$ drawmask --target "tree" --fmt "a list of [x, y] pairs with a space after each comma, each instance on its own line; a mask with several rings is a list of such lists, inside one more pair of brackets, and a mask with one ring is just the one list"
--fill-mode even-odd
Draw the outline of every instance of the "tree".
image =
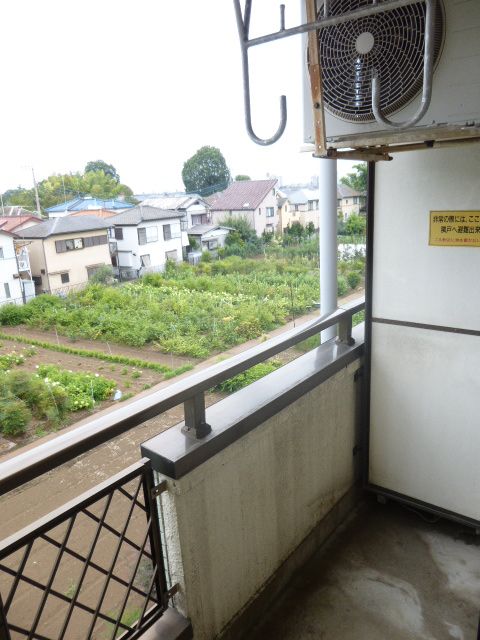
[[353, 166], [353, 169], [355, 169], [355, 173], [350, 173], [340, 179], [341, 183], [357, 191], [362, 193], [366, 193], [367, 189], [367, 163], [361, 163]]
[[[82, 175], [81, 173], [59, 174], [53, 174], [38, 184], [39, 199], [43, 210], [50, 207], [81, 196], [87, 195], [103, 199], [108, 199], [123, 196], [129, 201], [134, 203], [132, 191], [129, 187], [116, 181], [111, 175], [105, 173], [103, 169], [98, 171], [89, 171]], [[19, 205], [35, 211], [36, 207], [34, 189], [19, 188], [6, 191], [3, 195], [4, 204], [13, 205]]]
[[195, 154], [184, 163], [182, 174], [182, 178], [187, 192], [199, 193], [201, 195], [208, 195], [214, 192], [225, 189], [228, 185], [231, 179], [230, 173], [225, 160], [219, 149], [211, 146], [204, 146], [198, 150]]
[[88, 162], [84, 170], [85, 175], [90, 172], [104, 171], [105, 175], [109, 176], [118, 183], [120, 182], [120, 177], [117, 171], [113, 165], [107, 163], [102, 160], [97, 160]]
[[240, 174], [235, 176], [235, 181], [250, 181], [251, 179], [251, 177], [247, 175]]
[[345, 223], [345, 230], [346, 234], [351, 235], [365, 235], [366, 225], [366, 220], [363, 216], [353, 215], [349, 216]]

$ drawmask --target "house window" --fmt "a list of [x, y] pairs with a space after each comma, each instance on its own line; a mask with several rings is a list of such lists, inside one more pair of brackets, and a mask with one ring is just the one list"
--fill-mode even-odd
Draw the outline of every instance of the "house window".
[[[192, 226], [199, 224], [206, 224], [207, 222], [207, 215], [205, 214], [197, 214], [191, 216]], [[230, 214], [231, 216], [231, 211]]]
[[294, 211], [296, 212], [300, 209], [297, 207], [299, 207], [296, 203], [294, 206]]
[[10, 288], [8, 283], [4, 283], [5, 294], [7, 299], [11, 298]]
[[181, 229], [179, 223], [163, 225], [163, 234], [164, 240], [176, 239], [181, 237]]
[[309, 211], [313, 210], [313, 206], [314, 202], [313, 200], [309, 200], [308, 203], [308, 209]]
[[158, 230], [156, 226], [152, 226], [148, 227], [137, 228], [138, 237], [138, 241], [139, 245], [141, 245], [152, 242], [156, 242], [158, 239]]
[[358, 197], [353, 197], [353, 204], [358, 204]]
[[117, 228], [117, 226], [114, 230], [114, 236], [116, 240], [122, 240], [124, 239], [123, 234], [123, 229], [121, 228]]
[[83, 249], [84, 245], [82, 238], [74, 238], [76, 239], [59, 240], [55, 242], [56, 252], [59, 253], [81, 249]]
[[98, 235], [100, 236], [95, 236], [87, 237], [83, 239], [83, 246], [85, 247], [89, 247], [101, 245], [109, 243], [108, 242], [108, 236], [106, 235]]
[[[181, 220], [180, 224], [181, 230], [182, 231], [187, 231], [187, 220]], [[192, 218], [192, 222], [193, 224], [193, 220]]]
[[151, 265], [151, 261], [149, 253], [144, 255], [141, 255], [140, 258], [141, 266], [144, 267], [150, 267]]
[[260, 216], [261, 214], [261, 208], [259, 206], [258, 212]]
[[273, 217], [274, 215], [274, 207], [267, 207], [266, 210], [266, 217]]
[[166, 251], [165, 256], [167, 261], [169, 260], [177, 262], [177, 250]]
[[4, 254], [3, 249], [4, 248], [0, 247], [0, 259], [4, 259]]
[[60, 274], [62, 284], [65, 284], [70, 282], [69, 277], [69, 273], [67, 272]]
[[207, 242], [207, 246], [209, 250], [212, 250], [217, 248], [218, 246], [218, 241], [217, 239], [213, 239], [208, 241]]

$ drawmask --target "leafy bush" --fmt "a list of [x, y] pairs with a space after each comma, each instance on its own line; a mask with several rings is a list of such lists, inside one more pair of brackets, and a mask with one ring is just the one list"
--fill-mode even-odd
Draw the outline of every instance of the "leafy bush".
[[347, 293], [348, 289], [347, 281], [345, 277], [341, 276], [338, 276], [337, 283], [337, 292], [338, 296], [343, 296]]
[[248, 370], [218, 384], [215, 388], [216, 390], [229, 393], [235, 392], [249, 385], [278, 369], [282, 364], [276, 360], [271, 360], [254, 366]]
[[348, 285], [349, 285], [351, 289], [355, 289], [358, 285], [359, 284], [361, 279], [360, 275], [357, 272], [353, 271], [349, 273], [348, 272], [347, 279]]
[[28, 313], [26, 307], [23, 305], [7, 304], [0, 307], [0, 325], [9, 326], [14, 326], [22, 323], [27, 319]]
[[99, 375], [100, 374], [78, 373], [59, 368], [53, 365], [41, 365], [38, 370], [38, 374], [48, 386], [50, 391], [54, 393], [58, 389], [64, 390], [66, 397], [66, 408], [70, 411], [74, 411], [93, 408], [95, 401], [102, 401], [110, 398], [116, 386], [116, 382]]
[[113, 270], [112, 266], [106, 264], [99, 267], [91, 277], [89, 282], [96, 283], [107, 284], [111, 284], [114, 279], [113, 274]]
[[25, 431], [27, 426], [31, 419], [31, 414], [25, 402], [19, 399], [16, 400], [10, 397], [11, 398], [5, 398], [0, 401], [0, 431], [7, 436], [17, 436], [23, 434]]

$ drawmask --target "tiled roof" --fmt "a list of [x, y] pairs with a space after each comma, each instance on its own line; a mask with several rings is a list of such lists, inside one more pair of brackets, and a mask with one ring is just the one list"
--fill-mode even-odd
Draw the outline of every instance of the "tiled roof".
[[143, 221], [149, 221], [182, 218], [186, 215], [182, 212], [170, 210], [165, 210], [149, 206], [139, 205], [135, 207], [117, 215], [109, 219], [110, 222], [115, 225], [123, 225], [127, 226], [132, 225], [137, 225]]
[[220, 194], [218, 198], [211, 205], [212, 211], [245, 210], [253, 210], [257, 208], [268, 194], [275, 186], [277, 182], [276, 178], [271, 180], [257, 180], [233, 182], [227, 189]]
[[75, 216], [73, 217], [84, 216], [95, 216], [100, 218], [107, 219], [119, 215], [114, 211], [107, 210], [101, 209], [97, 209], [99, 210], [85, 211], [87, 210], [70, 213], [69, 216]]
[[134, 205], [119, 199], [102, 199], [90, 197], [79, 197], [63, 203], [44, 209], [47, 213], [54, 212], [92, 210], [100, 209], [115, 210], [132, 208]]
[[6, 206], [2, 207], [2, 216], [25, 216], [33, 215], [38, 218], [41, 217], [36, 215], [31, 211], [19, 205], [14, 205], [12, 206]]
[[71, 233], [71, 234], [87, 231], [93, 231], [99, 229], [106, 229], [112, 226], [111, 222], [102, 219], [95, 216], [87, 215], [89, 216], [68, 216], [50, 219], [28, 228], [18, 231], [17, 235], [22, 238], [31, 239], [41, 239], [56, 235]]
[[363, 196], [366, 195], [362, 193], [353, 189], [346, 185], [340, 184], [338, 185], [337, 186], [337, 199], [350, 197], [357, 196]]
[[232, 228], [221, 225], [197, 224], [188, 229], [188, 234], [195, 235], [203, 235], [210, 232], [216, 230], [223, 229], [229, 232]]
[[43, 219], [41, 219], [36, 216], [32, 215], [25, 215], [21, 216], [15, 215], [10, 216], [0, 216], [0, 229], [8, 231], [13, 232], [20, 226], [26, 222], [32, 221], [36, 223], [41, 223]]

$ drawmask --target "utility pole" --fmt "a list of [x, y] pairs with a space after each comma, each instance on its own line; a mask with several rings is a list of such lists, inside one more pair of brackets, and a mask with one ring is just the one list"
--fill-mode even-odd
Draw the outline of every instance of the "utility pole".
[[0, 198], [2, 213], [3, 216], [5, 216], [5, 211], [4, 206], [3, 195], [4, 194], [0, 193]]
[[41, 214], [41, 210], [37, 185], [36, 181], [33, 166], [32, 168], [32, 172], [33, 180], [35, 195], [37, 212], [40, 217]]

